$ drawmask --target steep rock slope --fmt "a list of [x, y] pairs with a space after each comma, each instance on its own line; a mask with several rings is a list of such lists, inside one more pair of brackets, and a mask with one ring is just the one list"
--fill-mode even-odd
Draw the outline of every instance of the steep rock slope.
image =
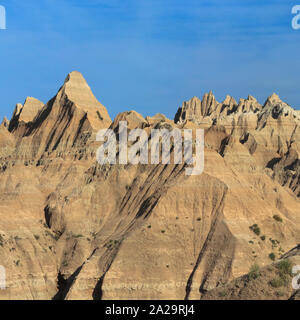
[[[0, 292], [0, 298], [21, 299], [199, 299], [220, 288], [246, 274], [254, 263], [265, 269], [272, 262], [269, 257], [271, 252], [278, 258], [300, 243], [299, 185], [298, 181], [299, 123], [298, 113], [273, 94], [262, 107], [252, 96], [237, 102], [228, 95], [222, 103], [217, 102], [212, 93], [204, 95], [202, 101], [195, 97], [178, 110], [174, 122], [160, 114], [145, 118], [135, 111], [121, 112], [112, 123], [105, 108], [98, 102], [81, 74], [72, 71], [56, 95], [45, 105], [29, 99], [23, 106], [18, 105], [9, 124], [0, 126], [0, 255], [7, 272], [7, 289]], [[173, 129], [205, 128], [205, 169], [203, 175], [190, 177], [185, 175], [185, 165], [99, 165], [96, 161], [96, 152], [99, 145], [95, 138], [98, 130], [110, 128], [117, 132], [119, 121], [127, 121], [129, 129], [145, 129], [148, 135], [153, 128]], [[251, 293], [241, 298], [252, 298]], [[34, 106], [25, 113], [25, 107]], [[289, 291], [286, 298], [294, 293]]]

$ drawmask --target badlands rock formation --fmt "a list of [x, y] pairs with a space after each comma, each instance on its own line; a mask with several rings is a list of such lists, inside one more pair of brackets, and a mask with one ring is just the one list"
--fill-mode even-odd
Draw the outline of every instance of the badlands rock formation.
[[[276, 277], [277, 259], [296, 259], [299, 253], [296, 249], [290, 253], [300, 242], [300, 182], [299, 153], [300, 149], [299, 114], [273, 93], [262, 106], [251, 96], [238, 102], [228, 95], [222, 103], [217, 102], [211, 91], [201, 99], [194, 97], [179, 108], [173, 121], [160, 114], [146, 119], [135, 111], [123, 112], [112, 122], [105, 107], [97, 101], [80, 72], [72, 72], [54, 97], [45, 104], [33, 98], [27, 98], [24, 105], [18, 104], [10, 121], [5, 120], [0, 127], [0, 264], [6, 268], [6, 290], [0, 290], [0, 299], [237, 299], [270, 298], [279, 299], [298, 298], [299, 292], [291, 290], [291, 284], [282, 284], [280, 290], [272, 285], [272, 277]], [[153, 128], [205, 128], [205, 171], [200, 176], [185, 176], [185, 165], [99, 165], [96, 160], [96, 151], [100, 144], [96, 139], [96, 133], [103, 128], [118, 130], [118, 122], [127, 119], [129, 129], [140, 128], [149, 132]], [[245, 286], [246, 276], [255, 263], [261, 269], [259, 278]], [[235, 289], [235, 285], [247, 287], [243, 292]]]

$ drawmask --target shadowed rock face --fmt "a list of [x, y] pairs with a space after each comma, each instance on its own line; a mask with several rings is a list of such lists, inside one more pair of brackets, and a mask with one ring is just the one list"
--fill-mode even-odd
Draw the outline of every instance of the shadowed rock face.
[[[45, 104], [29, 97], [23, 105], [17, 105], [11, 121], [4, 121], [0, 128], [0, 257], [6, 257], [0, 262], [7, 270], [7, 290], [0, 290], [0, 298], [8, 299], [207, 299], [223, 297], [223, 286], [230, 294], [229, 298], [252, 299], [259, 290], [260, 298], [279, 297], [268, 282], [276, 273], [276, 267], [271, 266], [270, 253], [274, 253], [276, 259], [298, 255], [296, 250], [289, 251], [300, 243], [300, 219], [299, 114], [274, 94], [262, 106], [251, 96], [238, 102], [228, 95], [222, 103], [218, 103], [211, 92], [200, 99], [196, 97], [184, 103], [175, 116], [175, 122], [160, 114], [146, 118], [134, 111], [121, 112], [112, 123], [105, 107], [96, 99], [80, 72], [71, 72], [54, 98]], [[127, 121], [129, 129], [143, 128], [149, 135], [152, 128], [205, 129], [205, 171], [201, 176], [185, 176], [185, 165], [99, 165], [96, 161], [96, 152], [99, 145], [95, 138], [98, 130], [108, 128], [118, 131], [118, 121]], [[248, 287], [243, 277], [256, 262], [262, 269], [262, 292], [259, 280]], [[297, 297], [291, 290], [286, 290], [284, 298]], [[235, 281], [246, 290], [242, 291], [234, 287]]]

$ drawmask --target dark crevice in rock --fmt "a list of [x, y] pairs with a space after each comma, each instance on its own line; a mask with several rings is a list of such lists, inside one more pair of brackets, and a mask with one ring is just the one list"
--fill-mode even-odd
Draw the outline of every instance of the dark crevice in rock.
[[274, 158], [268, 162], [266, 167], [273, 170], [274, 166], [278, 163], [280, 162], [281, 158]]
[[73, 285], [77, 277], [81, 271], [84, 265], [84, 264], [78, 268], [68, 279], [64, 279], [63, 275], [62, 275], [60, 271], [58, 274], [58, 291], [54, 297], [53, 296], [52, 300], [65, 300], [66, 297]]
[[93, 296], [93, 300], [102, 300], [103, 293], [102, 288], [103, 283], [105, 275], [107, 274], [105, 273], [99, 280], [96, 285], [93, 291], [92, 298]]

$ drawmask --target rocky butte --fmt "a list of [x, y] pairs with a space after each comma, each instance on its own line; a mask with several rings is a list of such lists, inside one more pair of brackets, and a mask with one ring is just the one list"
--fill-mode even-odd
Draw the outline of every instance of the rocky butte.
[[[0, 299], [255, 299], [298, 299], [300, 294], [291, 287], [292, 276], [289, 271], [290, 265], [299, 264], [300, 222], [300, 160], [300, 114], [273, 93], [262, 106], [253, 96], [237, 101], [228, 95], [223, 102], [218, 102], [212, 92], [185, 102], [174, 114], [174, 121], [161, 114], [146, 118], [134, 111], [124, 111], [112, 121], [106, 109], [95, 97], [80, 72], [72, 72], [54, 97], [45, 104], [34, 98], [27, 98], [24, 105], [18, 103], [9, 122], [6, 118], [0, 126], [0, 264], [6, 268], [6, 290], [0, 290]], [[127, 121], [129, 129], [140, 128], [150, 132], [152, 128], [205, 129], [205, 172], [197, 177], [184, 175], [185, 165], [99, 165], [96, 160], [96, 151], [99, 145], [95, 138], [99, 129], [110, 128], [117, 131], [119, 121]]]

